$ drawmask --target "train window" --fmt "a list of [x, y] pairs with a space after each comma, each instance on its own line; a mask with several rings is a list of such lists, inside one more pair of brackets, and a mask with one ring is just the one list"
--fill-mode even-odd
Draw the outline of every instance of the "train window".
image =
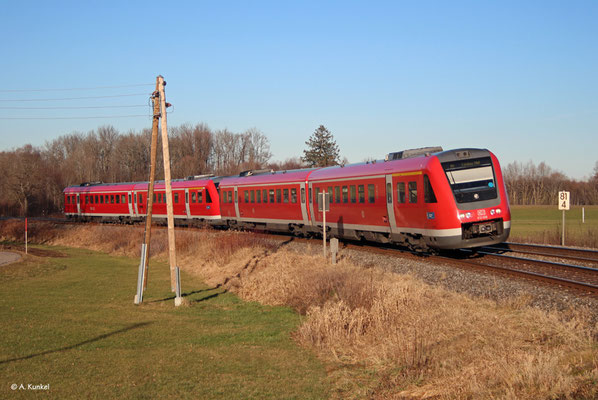
[[185, 203], [189, 203], [189, 197], [188, 192], [185, 192]]
[[356, 203], [356, 187], [355, 185], [351, 185], [350, 188], [350, 195], [351, 203]]
[[90, 200], [90, 204], [94, 204], [94, 196], [92, 195], [89, 196]]
[[318, 203], [318, 199], [320, 195], [321, 190], [319, 189], [321, 188], [316, 188], [314, 194], [314, 199], [313, 203], [316, 204]]
[[375, 203], [375, 186], [372, 184], [368, 184], [368, 199], [369, 203]]
[[245, 190], [244, 193], [244, 201], [245, 203], [249, 203], [249, 191]]
[[405, 192], [406, 194], [405, 187], [405, 182], [398, 182], [397, 185], [397, 193], [398, 203], [405, 203], [406, 201]]
[[104, 204], [104, 196], [102, 195], [100, 195], [100, 204]]
[[[195, 191], [191, 192], [191, 199], [192, 203], [196, 203], [197, 201], [197, 196]], [[225, 203], [227, 199], [226, 194], [227, 194], [225, 191], [224, 196], [224, 201]]]
[[142, 204], [143, 202], [143, 195], [140, 193], [138, 193], [138, 204]]
[[212, 201], [210, 193], [206, 188], [205, 194], [206, 192], [206, 203], [212, 203]]
[[276, 201], [277, 203], [281, 203], [281, 189], [277, 189], [276, 192]]
[[358, 188], [359, 199], [359, 203], [365, 203], [365, 196], [364, 185], [359, 185]]
[[257, 203], [261, 203], [261, 192], [262, 194], [261, 190], [257, 190], [256, 193], [256, 201]]
[[89, 203], [89, 199], [87, 195], [83, 196], [85, 197], [85, 204], [88, 204]]
[[268, 193], [267, 189], [263, 189], [262, 192], [263, 201], [264, 203], [268, 203]]
[[110, 195], [110, 203], [113, 204], [115, 203], [114, 195]]
[[234, 198], [236, 204], [238, 201], [238, 193], [236, 189], [235, 189], [234, 194]]
[[283, 192], [283, 201], [284, 203], [288, 203], [289, 201], [289, 189], [284, 189]]
[[203, 193], [202, 191], [198, 191], [197, 194], [198, 198], [197, 196], [197, 202], [199, 203], [203, 203]]
[[410, 182], [408, 183], [409, 197], [409, 203], [417, 203], [418, 199], [417, 186], [417, 182]]
[[386, 187], [387, 203], [392, 203], [392, 185], [391, 183], [387, 183]]
[[174, 193], [174, 203], [178, 204], [179, 202], [179, 193]]
[[291, 188], [291, 203], [297, 203], [297, 192], [296, 188]]
[[424, 199], [425, 203], [437, 203], [437, 200], [433, 189], [429, 179], [428, 175], [424, 175]]
[[340, 192], [340, 188], [339, 186], [335, 186], [335, 202], [338, 204], [340, 204], [341, 200]]
[[274, 203], [275, 201], [274, 189], [270, 189], [269, 192], [269, 201], [270, 203]]
[[343, 203], [348, 203], [348, 186], [343, 186], [342, 189], [342, 195]]
[[124, 204], [126, 203], [126, 195], [124, 194], [122, 195], [121, 196], [121, 203]]
[[95, 195], [95, 203], [98, 204], [99, 204], [98, 197], [98, 195]]
[[[131, 203], [132, 201], [131, 194], [128, 194], [128, 203]], [[93, 201], [93, 198], [92, 199]]]
[[308, 190], [308, 199], [311, 198], [312, 194], [312, 190], [311, 186]]
[[255, 203], [255, 190], [252, 190], [250, 191], [251, 203]]
[[301, 188], [301, 203], [304, 204], [306, 199], [305, 194], [305, 189], [303, 188]]
[[330, 200], [330, 204], [332, 204], [334, 203], [333, 192], [333, 187], [329, 186], [328, 189], [328, 196]]
[[120, 204], [120, 195], [115, 195], [115, 198], [116, 204]]

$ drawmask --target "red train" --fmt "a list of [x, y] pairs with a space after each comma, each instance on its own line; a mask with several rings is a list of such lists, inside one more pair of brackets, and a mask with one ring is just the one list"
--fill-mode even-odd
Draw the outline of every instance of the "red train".
[[[229, 177], [193, 177], [172, 182], [175, 222], [183, 224], [206, 223], [242, 228], [286, 232], [301, 235], [321, 234], [323, 215], [318, 209], [318, 193], [326, 192], [330, 200], [330, 210], [326, 215], [326, 226], [331, 236], [399, 244], [420, 248], [426, 247], [447, 249], [473, 247], [504, 242], [509, 235], [511, 218], [506, 190], [498, 160], [490, 151], [483, 149], [461, 149], [444, 151], [440, 148], [424, 148], [388, 154], [386, 160], [351, 165], [288, 171], [257, 171]], [[113, 184], [85, 184], [65, 188], [65, 213], [67, 217], [82, 220], [100, 219], [127, 222], [142, 221], [146, 211], [148, 182]], [[164, 185], [157, 182], [153, 217], [166, 218]]]

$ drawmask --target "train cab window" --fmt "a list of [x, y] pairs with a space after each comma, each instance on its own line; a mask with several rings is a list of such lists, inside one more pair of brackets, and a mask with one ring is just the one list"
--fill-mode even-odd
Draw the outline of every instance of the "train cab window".
[[425, 203], [437, 203], [437, 200], [433, 189], [430, 181], [428, 175], [424, 175], [424, 199]]
[[251, 190], [250, 193], [251, 203], [255, 203], [255, 190]]
[[392, 185], [391, 183], [387, 183], [386, 187], [387, 203], [392, 203]]
[[350, 195], [351, 203], [356, 203], [356, 187], [355, 185], [351, 185], [350, 188]]
[[291, 188], [291, 203], [297, 203], [297, 189], [295, 188]]
[[206, 192], [206, 203], [211, 203], [213, 202], [211, 198], [210, 192], [206, 189], [205, 194]]
[[348, 203], [348, 186], [343, 186], [342, 189], [342, 197], [343, 203]]
[[418, 199], [418, 197], [417, 182], [409, 182], [408, 184], [409, 198], [409, 203], [417, 203]]
[[270, 203], [274, 203], [275, 201], [274, 189], [270, 189], [269, 192], [269, 201]]
[[[196, 192], [191, 192], [191, 199], [192, 203], [196, 203], [197, 201]], [[224, 199], [226, 203], [227, 198], [226, 195], [227, 194], [225, 191], [224, 195], [225, 193]]]
[[365, 194], [364, 185], [359, 185], [358, 187], [359, 203], [365, 203]]
[[397, 195], [398, 203], [400, 203], [401, 204], [406, 202], [406, 197], [405, 182], [398, 182], [397, 185]]
[[374, 184], [368, 184], [368, 199], [369, 203], [375, 203], [375, 188]]
[[301, 203], [304, 204], [306, 199], [305, 193], [305, 189], [303, 188], [301, 188]]
[[283, 192], [283, 202], [285, 203], [289, 203], [289, 189], [284, 189]]
[[261, 190], [257, 190], [256, 193], [256, 201], [257, 203], [261, 203], [261, 192], [262, 194]]
[[268, 203], [268, 193], [267, 189], [263, 189], [262, 192], [263, 201], [264, 203]]
[[178, 204], [179, 202], [179, 193], [174, 193], [174, 203]]

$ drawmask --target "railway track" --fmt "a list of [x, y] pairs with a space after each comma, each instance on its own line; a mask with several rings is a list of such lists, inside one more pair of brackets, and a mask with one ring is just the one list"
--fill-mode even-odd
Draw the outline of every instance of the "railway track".
[[[409, 250], [386, 245], [377, 245], [372, 243], [350, 242], [344, 242], [343, 247], [361, 251], [365, 251], [403, 257], [414, 257], [421, 261], [439, 262], [463, 268], [471, 268], [481, 271], [503, 274], [542, 282], [598, 297], [598, 251], [565, 247], [515, 243], [506, 243], [474, 250], [462, 249], [458, 251], [444, 252], [437, 254], [415, 254]], [[40, 218], [36, 220], [58, 223], [71, 223], [71, 221], [51, 218]], [[317, 242], [322, 239], [312, 239]], [[281, 235], [272, 235], [279, 238]]]

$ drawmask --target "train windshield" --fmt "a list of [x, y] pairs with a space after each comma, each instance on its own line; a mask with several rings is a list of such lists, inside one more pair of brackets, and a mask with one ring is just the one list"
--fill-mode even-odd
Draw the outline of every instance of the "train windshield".
[[476, 159], [454, 161], [442, 163], [443, 167], [456, 199], [457, 203], [467, 203], [488, 200], [497, 198], [497, 191], [492, 162], [490, 156]]

